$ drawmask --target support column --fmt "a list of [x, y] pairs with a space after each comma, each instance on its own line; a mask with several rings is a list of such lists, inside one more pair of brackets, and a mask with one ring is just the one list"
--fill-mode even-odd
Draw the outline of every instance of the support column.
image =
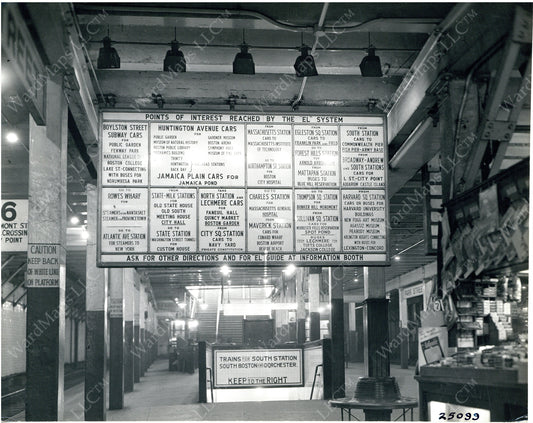
[[146, 367], [146, 318], [147, 302], [147, 298], [143, 283], [140, 288], [140, 351], [139, 349], [140, 356], [140, 376], [143, 377], [145, 373]]
[[124, 294], [124, 392], [132, 392], [134, 387], [134, 334], [133, 324], [134, 312], [134, 276], [135, 270], [131, 268], [126, 268], [124, 271], [124, 282], [123, 286]]
[[109, 269], [110, 289], [109, 319], [110, 331], [110, 339], [109, 388], [109, 410], [122, 409], [124, 405], [124, 332], [123, 307], [124, 305], [123, 288], [124, 269], [118, 268]]
[[281, 333], [282, 335], [281, 342], [287, 342], [290, 340], [289, 321], [288, 310], [280, 310], [281, 322]]
[[348, 341], [349, 359], [350, 363], [355, 361], [356, 344], [356, 322], [355, 303], [348, 303]]
[[[66, 255], [66, 194], [67, 172], [67, 106], [62, 90], [62, 83], [48, 79], [46, 88], [47, 103], [46, 126], [37, 126], [31, 116], [29, 124], [30, 142], [29, 165], [29, 209], [27, 281], [26, 364], [26, 420], [62, 420], [64, 405], [63, 397], [64, 367], [65, 317]], [[38, 270], [47, 268], [48, 277], [39, 276]], [[44, 258], [55, 264], [44, 264]]]
[[86, 339], [85, 370], [85, 421], [101, 421], [106, 420], [106, 404], [107, 376], [106, 372], [107, 364], [107, 297], [108, 273], [106, 269], [96, 267], [97, 252], [96, 247], [97, 225], [97, 193], [95, 185], [87, 184], [87, 230], [89, 234], [87, 242], [86, 271]]
[[320, 294], [320, 275], [323, 270], [319, 267], [311, 267], [309, 271], [309, 299], [310, 321], [310, 341], [312, 341], [320, 339], [320, 314], [319, 310]]
[[78, 367], [79, 357], [78, 353], [79, 345], [79, 327], [80, 321], [76, 318], [74, 321], [74, 368], [77, 369]]
[[[388, 353], [384, 347], [388, 345], [388, 300], [386, 299], [384, 267], [364, 267], [364, 290], [365, 300], [363, 304], [364, 332], [365, 347], [364, 352], [364, 356], [365, 372], [367, 377], [378, 378], [386, 377], [390, 376], [390, 365]], [[364, 410], [366, 421], [375, 421], [390, 420], [391, 410]]]
[[149, 319], [148, 321], [149, 333], [148, 352], [147, 350], [148, 356], [148, 362], [147, 369], [150, 367], [154, 360], [153, 353], [153, 348], [154, 342], [158, 342], [156, 340], [156, 335], [155, 333], [153, 321], [154, 317], [154, 311], [153, 306], [150, 302], [149, 307]]
[[305, 343], [306, 339], [305, 328], [305, 323], [306, 315], [304, 293], [304, 282], [305, 280], [304, 269], [300, 267], [301, 268], [297, 268], [296, 279], [296, 292], [297, 310], [296, 315], [297, 337], [297, 343], [301, 344]]
[[134, 359], [134, 382], [136, 383], [140, 382], [140, 291], [142, 288], [140, 281], [140, 278], [137, 272], [135, 272], [134, 299], [134, 351], [133, 355]]
[[343, 267], [337, 267], [333, 269], [329, 266], [327, 269], [327, 276], [329, 284], [330, 308], [330, 334], [332, 345], [332, 386], [333, 398], [341, 398], [345, 396], [345, 378], [344, 323], [343, 277], [344, 271]]

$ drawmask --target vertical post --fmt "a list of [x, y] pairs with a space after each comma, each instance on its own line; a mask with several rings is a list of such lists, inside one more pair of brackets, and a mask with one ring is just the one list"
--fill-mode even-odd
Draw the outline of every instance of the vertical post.
[[334, 269], [327, 267], [327, 276], [329, 284], [330, 308], [330, 331], [332, 346], [332, 382], [333, 398], [340, 398], [345, 396], [344, 389], [345, 385], [344, 328], [344, 312], [343, 289], [343, 281], [344, 267], [337, 267]]
[[108, 274], [107, 270], [96, 266], [97, 204], [97, 193], [95, 185], [87, 184], [87, 230], [89, 234], [87, 242], [86, 273], [86, 334], [85, 377], [85, 420], [92, 421], [99, 421], [106, 420], [106, 398], [107, 382], [106, 378], [107, 340], [107, 294]]
[[140, 372], [140, 376], [143, 377], [145, 373], [146, 367], [146, 318], [147, 302], [147, 298], [145, 288], [143, 284], [141, 284], [140, 291], [140, 306], [141, 304], [140, 313]]
[[348, 339], [349, 359], [350, 363], [355, 361], [356, 344], [356, 320], [355, 303], [348, 303]]
[[79, 354], [78, 356], [79, 342], [79, 325], [80, 321], [77, 318], [73, 321], [74, 325], [74, 368], [78, 369]]
[[134, 388], [134, 331], [133, 327], [134, 311], [134, 276], [135, 270], [131, 268], [126, 268], [124, 271], [124, 281], [123, 285], [124, 297], [124, 377], [124, 392], [132, 392]]
[[123, 308], [124, 299], [123, 296], [123, 287], [124, 269], [118, 268], [109, 269], [110, 289], [109, 321], [110, 331], [110, 355], [109, 380], [110, 384], [109, 389], [109, 410], [122, 409], [124, 404], [124, 373], [123, 369], [124, 363], [124, 331]]
[[160, 335], [158, 326], [157, 325], [157, 317], [156, 313], [155, 308], [153, 305], [151, 309], [152, 311], [151, 318], [152, 336], [153, 336], [151, 352], [151, 358], [150, 362], [151, 364], [156, 360], [157, 356], [157, 347], [159, 340]]
[[383, 347], [388, 345], [388, 301], [385, 296], [385, 287], [384, 268], [378, 267], [372, 268], [364, 267], [364, 286], [365, 298], [363, 311], [364, 313], [364, 330], [365, 348], [364, 355], [365, 369], [368, 377], [385, 377], [390, 376], [390, 365], [387, 351]]
[[134, 344], [133, 351], [134, 367], [134, 382], [136, 383], [140, 382], [140, 291], [142, 288], [139, 276], [137, 272], [135, 272], [134, 277]]
[[[386, 298], [384, 268], [380, 267], [364, 267], [364, 290], [365, 300], [363, 304], [364, 334], [365, 347], [364, 352], [364, 356], [365, 372], [368, 377], [379, 378], [390, 376], [390, 365], [388, 352], [386, 348], [388, 344], [388, 301]], [[379, 421], [390, 420], [391, 410], [369, 410], [365, 409], [365, 419], [368, 421]]]
[[[27, 281], [26, 362], [26, 420], [59, 420], [63, 419], [64, 347], [65, 336], [66, 236], [67, 133], [67, 105], [63, 94], [61, 81], [56, 81], [49, 79], [47, 83], [47, 103], [46, 126], [38, 126], [30, 116], [29, 191], [29, 213]], [[38, 276], [45, 267], [48, 273], [46, 277]], [[54, 264], [43, 264], [45, 259]], [[46, 326], [40, 322], [47, 322]]]
[[323, 380], [323, 392], [324, 400], [331, 399], [333, 398], [333, 392], [332, 385], [333, 387], [332, 378], [332, 358], [331, 339], [326, 338], [321, 341], [322, 343], [322, 348]]
[[152, 304], [148, 301], [147, 309], [148, 313], [148, 317], [146, 321], [146, 368], [145, 370], [146, 372], [152, 363], [152, 348], [154, 336], [153, 337], [152, 318]]
[[310, 319], [310, 340], [312, 341], [320, 339], [320, 314], [319, 310], [320, 294], [320, 275], [323, 270], [319, 267], [311, 267], [309, 271], [309, 297]]
[[207, 389], [206, 376], [207, 378], [206, 371], [206, 342], [201, 340], [198, 344], [198, 361], [199, 393], [199, 403], [207, 403]]
[[305, 343], [306, 339], [305, 330], [305, 321], [306, 315], [304, 293], [304, 283], [305, 277], [303, 268], [297, 268], [296, 279], [296, 289], [297, 311], [296, 315], [297, 335], [297, 343], [301, 344]]

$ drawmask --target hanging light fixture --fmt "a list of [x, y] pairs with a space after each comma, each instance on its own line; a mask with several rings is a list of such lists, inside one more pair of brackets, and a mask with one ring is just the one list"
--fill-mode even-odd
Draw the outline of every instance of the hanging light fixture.
[[99, 49], [99, 53], [97, 61], [97, 69], [116, 69], [120, 68], [120, 58], [115, 48], [111, 47], [112, 40], [109, 36], [109, 27], [108, 29], [108, 33], [106, 37], [102, 41], [103, 47]]
[[305, 77], [314, 76], [318, 75], [318, 74], [313, 56], [309, 53], [310, 47], [304, 44], [303, 43], [303, 33], [302, 36], [302, 45], [300, 48], [301, 55], [297, 57], [294, 67], [296, 71], [296, 77]]
[[243, 41], [240, 46], [241, 52], [237, 53], [233, 62], [233, 74], [240, 74], [255, 75], [255, 66], [252, 55], [248, 52], [249, 46], [246, 44], [245, 39], [244, 28], [243, 31]]
[[370, 33], [369, 36], [369, 42], [368, 55], [364, 57], [360, 65], [361, 75], [364, 77], [383, 77], [381, 66], [380, 57], [375, 55], [375, 50], [376, 50], [374, 46], [370, 44]]
[[175, 35], [174, 39], [171, 43], [171, 49], [167, 51], [164, 61], [164, 71], [186, 72], [186, 61], [183, 52], [179, 50], [180, 46], [179, 42], [176, 39], [176, 27], [175, 29]]

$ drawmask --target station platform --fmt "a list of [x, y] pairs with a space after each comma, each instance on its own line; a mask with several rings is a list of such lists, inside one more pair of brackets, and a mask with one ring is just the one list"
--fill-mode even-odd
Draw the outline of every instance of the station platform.
[[[327, 401], [318, 400], [306, 401], [283, 401], [239, 402], [237, 397], [234, 402], [198, 404], [198, 374], [188, 374], [168, 371], [168, 360], [158, 358], [135, 385], [133, 392], [126, 393], [123, 410], [107, 410], [107, 420], [112, 421], [254, 421], [262, 420], [277, 421], [331, 421], [340, 420], [340, 411], [329, 406]], [[65, 391], [65, 411], [63, 421], [84, 421], [84, 383], [79, 383]], [[397, 380], [403, 396], [418, 397], [418, 386], [413, 377], [415, 368], [403, 369], [393, 363], [391, 373]], [[363, 363], [348, 363], [345, 374], [347, 396], [353, 395], [358, 378], [364, 374]], [[7, 421], [24, 421], [24, 411], [12, 417]], [[352, 412], [358, 418], [364, 421], [364, 413], [360, 410]], [[393, 410], [392, 421], [400, 415], [400, 410]], [[414, 421], [419, 420], [418, 408], [414, 409]]]

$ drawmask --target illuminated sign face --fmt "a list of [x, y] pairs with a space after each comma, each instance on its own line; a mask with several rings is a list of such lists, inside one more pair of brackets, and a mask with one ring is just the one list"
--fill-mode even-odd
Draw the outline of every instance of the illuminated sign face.
[[252, 350], [214, 350], [215, 381], [214, 386], [218, 388], [264, 387], [303, 386], [302, 365], [302, 349], [272, 349], [266, 350], [254, 349]]
[[102, 266], [177, 265], [215, 265], [224, 263], [284, 265], [288, 262], [303, 265], [382, 265], [388, 263], [388, 199], [386, 185], [386, 147], [383, 116], [261, 115], [252, 114], [104, 112], [101, 117], [101, 127], [99, 261]]

